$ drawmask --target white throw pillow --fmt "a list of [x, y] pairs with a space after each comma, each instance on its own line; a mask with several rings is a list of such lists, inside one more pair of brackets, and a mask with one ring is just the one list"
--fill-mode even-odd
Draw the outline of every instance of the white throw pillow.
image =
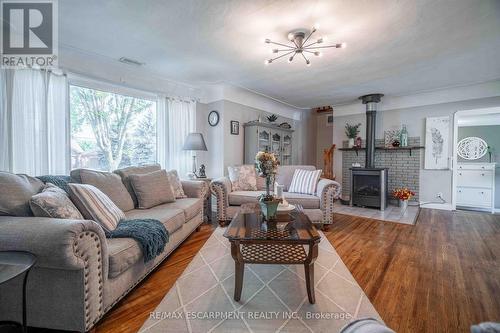
[[301, 169], [296, 169], [293, 176], [288, 192], [306, 194], [315, 195], [316, 191], [317, 184], [321, 175], [322, 170], [315, 170], [313, 171]]
[[122, 219], [126, 219], [123, 211], [114, 204], [109, 197], [97, 188], [91, 185], [70, 183], [69, 186], [69, 192], [71, 200], [86, 219], [92, 220], [100, 224], [105, 230], [110, 231], [116, 229], [118, 222]]
[[254, 165], [242, 165], [240, 166], [229, 166], [228, 169], [229, 178], [232, 184], [232, 191], [257, 191], [257, 176], [256, 171]]

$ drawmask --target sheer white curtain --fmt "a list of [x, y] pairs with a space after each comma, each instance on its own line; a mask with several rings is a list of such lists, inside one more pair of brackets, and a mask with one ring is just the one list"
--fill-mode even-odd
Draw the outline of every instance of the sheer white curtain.
[[7, 109], [8, 105], [7, 98], [7, 70], [0, 69], [0, 134], [0, 170], [9, 170], [10, 156], [9, 128], [8, 123], [9, 125], [9, 113]]
[[158, 104], [158, 160], [162, 166], [168, 169], [176, 169], [181, 177], [185, 177], [187, 173], [191, 171], [192, 160], [192, 156], [191, 152], [182, 150], [183, 144], [188, 134], [195, 131], [196, 127], [196, 101], [188, 101], [172, 98], [166, 98]]
[[34, 176], [48, 174], [67, 174], [67, 148], [66, 143], [67, 111], [67, 81], [65, 76], [55, 75], [49, 72], [27, 69], [13, 71], [11, 95], [10, 120], [7, 125], [10, 129], [10, 152], [9, 171], [16, 173], [25, 173]]

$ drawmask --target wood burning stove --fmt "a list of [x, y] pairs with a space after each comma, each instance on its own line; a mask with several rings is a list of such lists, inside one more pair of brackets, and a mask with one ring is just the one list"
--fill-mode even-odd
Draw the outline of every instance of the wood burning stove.
[[388, 169], [384, 168], [350, 168], [351, 177], [351, 188], [350, 205], [378, 208], [384, 210], [387, 206], [387, 195], [388, 181], [387, 179]]
[[364, 168], [350, 168], [351, 191], [350, 196], [350, 204], [353, 205], [378, 208], [383, 210], [387, 207], [388, 169], [384, 168], [374, 168], [376, 118], [377, 104], [380, 100], [383, 94], [371, 94], [359, 97], [366, 106], [366, 156]]

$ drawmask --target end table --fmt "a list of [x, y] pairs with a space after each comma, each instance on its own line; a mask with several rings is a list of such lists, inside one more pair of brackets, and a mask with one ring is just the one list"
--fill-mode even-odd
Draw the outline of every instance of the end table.
[[[36, 257], [32, 253], [17, 251], [0, 251], [0, 285], [24, 274], [22, 296], [22, 326], [23, 332], [27, 332], [26, 315], [26, 286], [28, 274], [30, 270], [34, 265], [36, 261]], [[6, 326], [19, 325], [19, 323], [10, 321], [0, 322], [0, 326]]]
[[204, 222], [207, 223], [211, 222], [211, 199], [212, 195], [210, 189], [210, 184], [213, 179], [214, 178], [210, 178], [206, 177], [208, 178], [194, 178], [193, 180], [199, 181], [203, 181], [207, 183], [208, 189], [205, 200], [204, 201]]

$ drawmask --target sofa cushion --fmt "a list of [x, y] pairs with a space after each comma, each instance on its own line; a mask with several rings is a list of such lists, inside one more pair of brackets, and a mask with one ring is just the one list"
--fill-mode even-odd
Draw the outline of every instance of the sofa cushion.
[[108, 247], [109, 265], [108, 276], [111, 278], [115, 278], [125, 271], [143, 257], [142, 251], [137, 241], [131, 238], [108, 238], [106, 239]]
[[67, 219], [80, 220], [84, 219], [82, 215], [72, 202], [69, 197], [68, 193], [62, 189], [48, 182], [42, 192], [34, 195], [30, 201], [30, 207], [34, 215], [38, 217], [45, 217]]
[[191, 219], [201, 212], [203, 208], [203, 199], [199, 198], [186, 198], [182, 199], [178, 199], [174, 202], [166, 204], [175, 209], [180, 209], [184, 211], [185, 219], [185, 223]]
[[134, 209], [134, 203], [131, 197], [121, 179], [119, 175], [109, 172], [104, 172], [87, 169], [76, 169], [71, 171], [71, 177], [82, 184], [88, 184], [94, 186], [104, 193], [123, 211]]
[[136, 209], [126, 212], [125, 215], [126, 219], [154, 219], [158, 220], [164, 224], [168, 232], [171, 234], [180, 228], [184, 224], [185, 220], [185, 215], [183, 210], [172, 207], [169, 203], [146, 209]]
[[265, 193], [265, 191], [233, 191], [228, 194], [229, 205], [234, 206], [239, 206], [246, 203], [258, 203], [258, 198], [260, 195]]
[[0, 215], [23, 216], [31, 216], [33, 215], [29, 205], [29, 202], [32, 196], [40, 192], [44, 186], [43, 182], [36, 178], [25, 175], [18, 175], [6, 172], [0, 172]]
[[86, 184], [69, 184], [69, 191], [71, 200], [86, 219], [92, 220], [100, 224], [105, 230], [110, 231], [116, 229], [119, 221], [125, 218], [124, 214], [117, 205], [115, 205], [107, 195], [92, 185]]
[[137, 207], [138, 202], [128, 177], [135, 174], [145, 174], [160, 170], [161, 170], [161, 166], [158, 164], [150, 164], [152, 165], [135, 166], [119, 169], [113, 172], [120, 176], [124, 185], [129, 193], [134, 203], [134, 207]]
[[284, 192], [285, 199], [286, 199], [288, 203], [293, 204], [293, 205], [298, 204], [302, 205], [304, 209], [319, 209], [320, 207], [320, 198], [314, 195], [304, 194], [294, 193], [288, 192]]
[[284, 186], [284, 191], [288, 191], [295, 171], [297, 169], [311, 170], [312, 171], [316, 170], [316, 166], [306, 165], [286, 165], [284, 166], [279, 166], [277, 172], [276, 179], [275, 179], [277, 183]]
[[[284, 195], [287, 201], [291, 204], [301, 204], [304, 209], [313, 209], [320, 208], [320, 198], [312, 195], [294, 193], [284, 192]], [[234, 206], [239, 206], [246, 203], [258, 203], [258, 198], [260, 195], [265, 193], [265, 191], [235, 191], [228, 194], [229, 200], [229, 205]]]
[[239, 166], [228, 166], [228, 172], [229, 178], [232, 184], [232, 189], [235, 191], [253, 191], [257, 190], [257, 176], [256, 171], [254, 165], [243, 165]]
[[138, 202], [138, 208], [143, 209], [147, 209], [161, 204], [175, 201], [174, 193], [168, 176], [166, 170], [160, 170], [145, 174], [138, 174], [129, 176], [130, 183], [136, 195]]

